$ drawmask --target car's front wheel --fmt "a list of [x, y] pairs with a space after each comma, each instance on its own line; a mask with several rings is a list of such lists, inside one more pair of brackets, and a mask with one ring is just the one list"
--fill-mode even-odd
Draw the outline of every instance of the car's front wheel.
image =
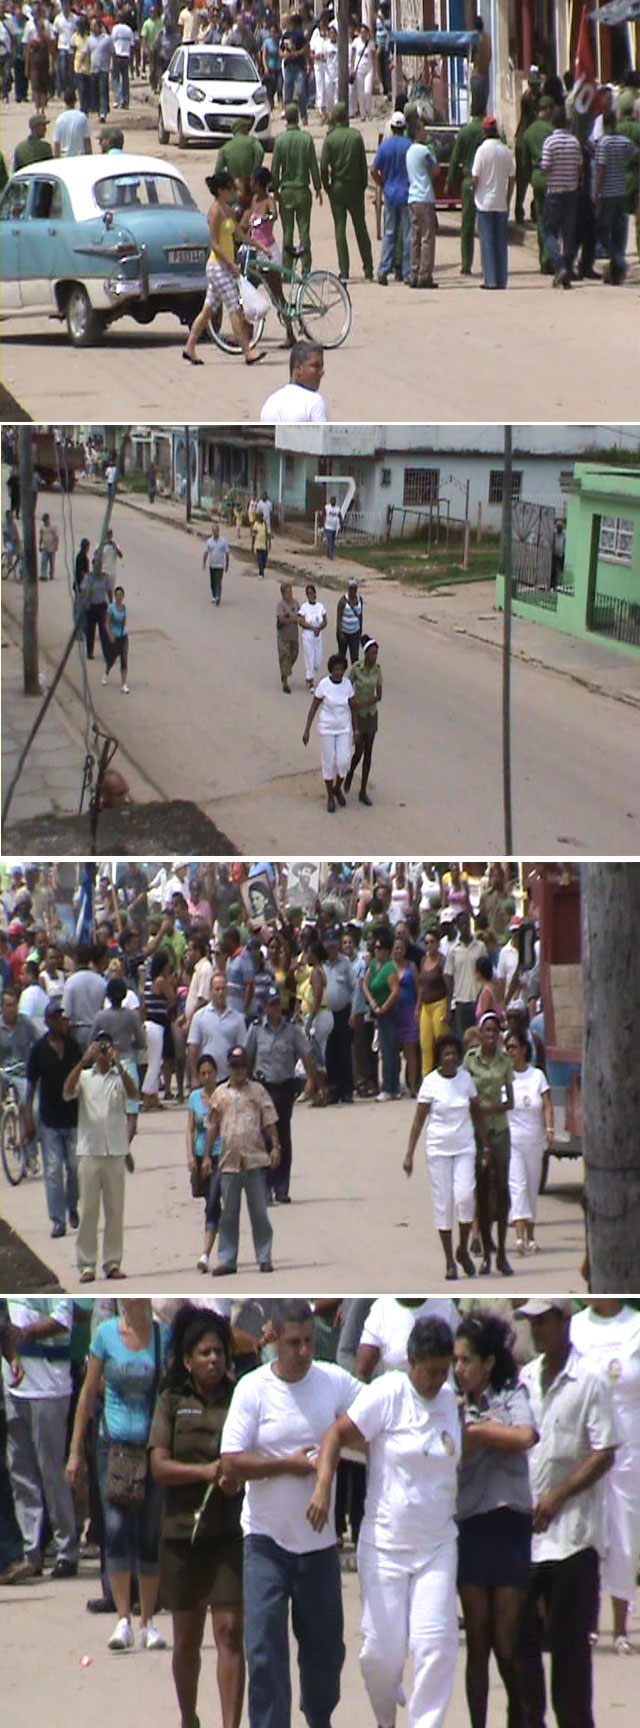
[[104, 322], [93, 308], [86, 290], [79, 284], [74, 284], [69, 292], [66, 305], [66, 319], [69, 338], [73, 345], [81, 347], [92, 345], [99, 341], [104, 329]]
[[187, 148], [188, 140], [183, 128], [182, 117], [180, 111], [178, 111], [177, 122], [177, 143], [179, 148], [183, 149]]
[[170, 141], [170, 134], [164, 124], [161, 105], [158, 110], [158, 140], [161, 145], [167, 145]]

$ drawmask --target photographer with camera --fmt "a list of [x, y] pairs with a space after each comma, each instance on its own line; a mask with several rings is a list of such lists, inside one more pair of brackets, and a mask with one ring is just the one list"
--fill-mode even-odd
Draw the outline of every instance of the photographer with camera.
[[121, 1269], [124, 1212], [125, 1162], [129, 1147], [125, 1101], [138, 1099], [138, 1088], [130, 1073], [126, 1071], [109, 1033], [104, 1032], [91, 1042], [84, 1054], [68, 1076], [63, 1087], [63, 1098], [68, 1101], [76, 1099], [78, 1104], [77, 1152], [79, 1180], [79, 1226], [77, 1240], [77, 1257], [81, 1283], [93, 1282], [96, 1274], [100, 1205], [101, 1199], [104, 1214], [103, 1267], [106, 1279], [119, 1279], [125, 1276]]

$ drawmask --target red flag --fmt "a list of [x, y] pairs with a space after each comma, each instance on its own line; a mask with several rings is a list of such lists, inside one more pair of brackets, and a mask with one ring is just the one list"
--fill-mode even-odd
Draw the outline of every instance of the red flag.
[[583, 115], [593, 112], [597, 89], [597, 78], [590, 21], [592, 14], [590, 0], [584, 0], [577, 41], [574, 64], [575, 80], [574, 107], [578, 113]]

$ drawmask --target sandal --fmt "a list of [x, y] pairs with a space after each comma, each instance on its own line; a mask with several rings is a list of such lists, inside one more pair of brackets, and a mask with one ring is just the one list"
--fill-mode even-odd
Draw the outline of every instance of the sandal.
[[266, 357], [266, 350], [262, 350], [252, 356], [249, 355], [245, 357], [245, 364], [249, 366], [255, 365]]
[[182, 358], [192, 365], [195, 366], [203, 366], [204, 362], [195, 356], [191, 356], [186, 349], [182, 351]]
[[119, 1267], [113, 1267], [106, 1271], [105, 1272], [105, 1278], [110, 1281], [117, 1280], [122, 1280], [126, 1279], [126, 1273]]
[[95, 1272], [86, 1266], [80, 1273], [79, 1278], [79, 1282], [82, 1284], [87, 1284], [95, 1281]]

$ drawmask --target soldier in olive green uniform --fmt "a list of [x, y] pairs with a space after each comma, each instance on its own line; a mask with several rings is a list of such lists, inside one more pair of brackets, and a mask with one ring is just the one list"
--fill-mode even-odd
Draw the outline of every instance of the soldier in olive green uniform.
[[13, 160], [13, 168], [14, 172], [40, 161], [52, 159], [52, 148], [44, 136], [47, 125], [46, 117], [40, 113], [30, 117], [28, 138], [20, 142], [15, 148]]
[[[640, 165], [637, 157], [630, 159], [625, 170], [625, 185], [627, 197], [627, 209], [631, 217], [635, 219], [636, 247], [640, 257]], [[640, 122], [635, 120], [632, 113], [626, 112], [617, 124], [617, 132], [629, 138], [638, 150], [640, 148]]]
[[477, 150], [484, 139], [482, 123], [484, 109], [479, 102], [472, 101], [471, 119], [461, 129], [456, 137], [449, 166], [446, 185], [447, 192], [451, 192], [457, 172], [462, 171], [461, 246], [461, 275], [470, 275], [472, 271], [476, 217], [474, 194], [472, 182], [472, 166]]
[[373, 260], [365, 213], [365, 192], [368, 180], [368, 169], [364, 143], [361, 132], [350, 128], [346, 104], [338, 101], [332, 112], [330, 128], [323, 147], [321, 159], [321, 181], [328, 194], [333, 217], [340, 278], [348, 280], [350, 265], [347, 237], [347, 215], [351, 216], [366, 279], [373, 280]]
[[245, 119], [239, 119], [234, 122], [233, 137], [220, 148], [216, 164], [216, 172], [228, 171], [234, 179], [250, 180], [255, 170], [261, 166], [264, 158], [264, 149], [259, 140], [248, 133], [250, 122]]
[[301, 130], [299, 123], [299, 109], [294, 102], [285, 107], [286, 131], [275, 138], [272, 162], [272, 185], [279, 207], [283, 231], [284, 256], [294, 245], [294, 225], [297, 221], [300, 244], [304, 247], [303, 267], [307, 272], [311, 266], [310, 216], [312, 203], [311, 184], [320, 203], [322, 199], [320, 173], [314, 143], [310, 133]]
[[514, 220], [519, 225], [523, 225], [525, 220], [524, 205], [527, 183], [523, 143], [525, 132], [537, 117], [542, 85], [541, 75], [537, 67], [532, 67], [529, 72], [527, 84], [522, 91], [520, 116], [515, 137], [516, 179], [514, 214]]
[[546, 186], [546, 178], [541, 168], [542, 149], [545, 139], [552, 132], [553, 127], [550, 116], [553, 109], [553, 101], [551, 97], [543, 96], [540, 101], [538, 116], [526, 130], [522, 140], [523, 171], [526, 175], [523, 196], [526, 191], [526, 186], [530, 181], [532, 188], [532, 216], [537, 225], [540, 269], [542, 274], [553, 274], [553, 268], [548, 258], [544, 244], [542, 226], [542, 216]]

